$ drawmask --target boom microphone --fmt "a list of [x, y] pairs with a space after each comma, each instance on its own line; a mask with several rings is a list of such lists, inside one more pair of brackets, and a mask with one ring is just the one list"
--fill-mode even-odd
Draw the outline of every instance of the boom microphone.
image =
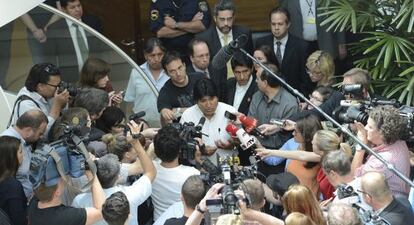
[[238, 49], [242, 47], [247, 43], [248, 39], [247, 35], [243, 34], [239, 36], [234, 40], [232, 41], [227, 45], [222, 47], [213, 58], [212, 62], [212, 66], [217, 69], [221, 69], [225, 67], [227, 62], [231, 59], [232, 56], [237, 50]]

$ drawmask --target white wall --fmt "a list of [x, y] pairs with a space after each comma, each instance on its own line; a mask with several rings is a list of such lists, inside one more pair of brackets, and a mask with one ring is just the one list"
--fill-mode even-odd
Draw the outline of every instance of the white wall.
[[45, 0], [0, 0], [0, 27], [4, 25], [25, 13], [30, 10], [44, 1]]

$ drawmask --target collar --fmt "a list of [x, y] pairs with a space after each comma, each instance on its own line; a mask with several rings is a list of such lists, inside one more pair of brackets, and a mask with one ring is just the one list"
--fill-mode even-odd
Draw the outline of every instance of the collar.
[[[72, 26], [74, 23], [72, 20], [66, 19], [67, 24], [69, 28], [73, 28], [73, 26]], [[83, 27], [81, 26], [77, 24], [78, 26], [79, 27]], [[81, 22], [83, 21], [81, 20], [80, 20]]]
[[286, 35], [286, 36], [279, 40], [274, 37], [273, 39], [274, 41], [273, 42], [275, 46], [276, 44], [276, 42], [280, 41], [284, 47], [285, 45], [286, 47], [286, 42], [287, 44], [289, 34]]
[[10, 133], [9, 134], [15, 137], [20, 139], [23, 146], [27, 146], [31, 145], [27, 143], [23, 138], [20, 133], [16, 130], [14, 126], [12, 126], [8, 129]]
[[[279, 88], [280, 88], [278, 92], [271, 100], [276, 103], [279, 104], [281, 101], [282, 96], [282, 92], [284, 91], [283, 87], [280, 86]], [[271, 104], [269, 103], [271, 102], [267, 103], [269, 102], [266, 100], [270, 99], [263, 93], [263, 98], [265, 99], [266, 103]]]
[[204, 74], [204, 73], [208, 72], [208, 68], [204, 70], [199, 69], [194, 63], [192, 63], [193, 69], [194, 67], [195, 72], [199, 72]]
[[48, 104], [48, 103], [47, 99], [46, 99], [37, 92], [32, 92], [26, 89], [28, 88], [24, 87], [23, 88], [21, 92], [22, 95], [27, 95], [33, 99], [34, 100], [42, 103], [43, 104]]

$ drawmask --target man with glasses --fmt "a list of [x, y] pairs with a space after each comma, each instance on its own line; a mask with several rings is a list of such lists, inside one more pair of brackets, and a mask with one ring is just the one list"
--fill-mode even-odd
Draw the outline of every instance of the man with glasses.
[[63, 107], [65, 107], [69, 99], [69, 92], [66, 90], [60, 90], [59, 86], [61, 82], [61, 74], [59, 68], [52, 64], [48, 63], [43, 63], [41, 64], [37, 64], [32, 67], [25, 82], [25, 86], [21, 89], [17, 95], [17, 99], [14, 105], [11, 117], [11, 123], [8, 125], [14, 125], [20, 116], [27, 111], [34, 109], [41, 110], [48, 118], [48, 123], [46, 133], [48, 133], [51, 127], [60, 114]]

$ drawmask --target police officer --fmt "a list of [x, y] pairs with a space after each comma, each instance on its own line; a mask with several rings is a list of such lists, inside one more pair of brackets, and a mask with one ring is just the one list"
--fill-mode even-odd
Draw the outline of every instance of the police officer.
[[153, 0], [150, 7], [150, 30], [155, 33], [157, 37], [161, 39], [168, 50], [175, 50], [180, 52], [182, 56], [187, 55], [186, 48], [187, 44], [194, 36], [194, 34], [204, 30], [209, 26], [211, 18], [209, 7], [206, 0]]

